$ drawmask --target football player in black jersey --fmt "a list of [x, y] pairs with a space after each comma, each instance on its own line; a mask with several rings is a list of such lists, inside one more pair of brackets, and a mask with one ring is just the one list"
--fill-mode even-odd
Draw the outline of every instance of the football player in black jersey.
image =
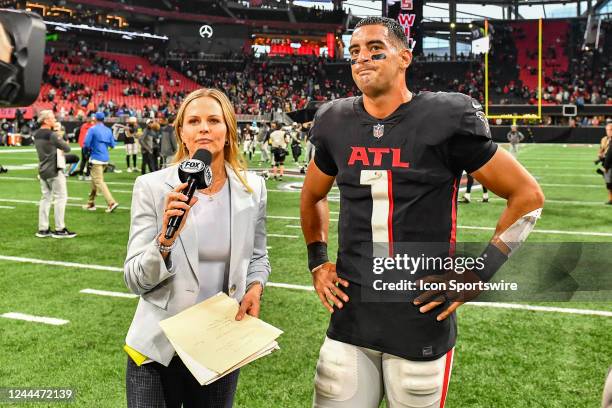
[[[406, 407], [443, 408], [447, 392], [456, 337], [455, 311], [462, 301], [441, 297], [413, 299], [405, 302], [372, 302], [363, 299], [367, 271], [362, 268], [363, 251], [378, 242], [387, 245], [391, 254], [394, 243], [447, 243], [450, 247], [455, 243], [458, 184], [464, 170], [501, 197], [507, 199], [507, 207], [500, 216], [494, 236], [485, 253], [491, 261], [481, 279], [486, 281], [533, 228], [544, 202], [542, 191], [533, 177], [508, 153], [492, 142], [487, 120], [478, 102], [463, 94], [427, 92], [415, 95], [408, 89], [405, 78], [412, 58], [403, 29], [395, 20], [371, 16], [358, 23], [349, 46], [353, 78], [363, 95], [329, 102], [318, 109], [310, 135], [317, 151], [308, 168], [301, 197], [301, 220], [314, 286], [322, 303], [332, 314], [326, 338], [320, 352], [315, 381], [314, 407], [341, 408], [377, 408], [384, 395], [390, 408]], [[327, 250], [329, 215], [326, 197], [335, 181], [340, 191], [340, 212], [338, 222], [338, 251], [336, 264], [328, 261]]]

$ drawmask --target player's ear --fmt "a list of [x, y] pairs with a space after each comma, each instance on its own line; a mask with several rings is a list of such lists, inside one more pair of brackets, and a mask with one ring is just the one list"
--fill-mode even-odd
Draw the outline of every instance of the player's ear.
[[402, 66], [402, 68], [406, 69], [411, 65], [412, 59], [412, 53], [408, 48], [404, 48], [400, 50], [399, 54]]

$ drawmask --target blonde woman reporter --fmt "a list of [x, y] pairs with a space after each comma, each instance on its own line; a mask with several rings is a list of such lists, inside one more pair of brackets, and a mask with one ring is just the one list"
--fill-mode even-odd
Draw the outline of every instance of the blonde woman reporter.
[[[126, 377], [128, 407], [231, 407], [238, 380], [237, 371], [207, 386], [200, 386], [178, 357], [159, 326], [159, 322], [221, 291], [238, 300], [241, 305], [235, 319], [241, 320], [246, 313], [258, 317], [261, 293], [271, 271], [266, 246], [266, 189], [263, 179], [246, 171], [238, 146], [236, 116], [227, 96], [216, 89], [199, 89], [188, 95], [180, 106], [174, 125], [178, 148], [173, 166], [137, 178], [134, 188], [128, 251], [124, 267], [124, 275], [127, 286], [141, 297], [126, 339], [126, 350], [129, 354]], [[189, 204], [181, 193], [187, 184], [179, 181], [177, 164], [192, 157], [198, 149], [208, 149], [212, 154], [213, 183], [207, 188], [196, 192]], [[169, 218], [184, 212], [185, 216], [176, 234], [169, 240], [164, 238]]]

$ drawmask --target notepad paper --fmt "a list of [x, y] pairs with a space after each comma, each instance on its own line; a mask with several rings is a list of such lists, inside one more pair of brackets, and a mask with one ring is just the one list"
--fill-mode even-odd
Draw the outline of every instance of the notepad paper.
[[239, 306], [236, 300], [229, 297], [225, 293], [220, 293], [159, 323], [165, 334], [184, 363], [201, 385], [208, 384], [253, 361], [268, 354], [279, 348], [276, 339], [281, 335], [282, 331], [259, 319], [247, 315], [240, 321], [235, 320]]

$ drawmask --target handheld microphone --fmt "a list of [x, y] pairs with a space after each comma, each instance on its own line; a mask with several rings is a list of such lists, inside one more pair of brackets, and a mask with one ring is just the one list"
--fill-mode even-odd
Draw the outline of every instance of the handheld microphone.
[[[179, 178], [182, 183], [188, 183], [188, 185], [181, 193], [188, 197], [186, 203], [190, 202], [194, 194], [196, 189], [201, 189], [206, 188], [212, 184], [213, 175], [210, 166], [212, 155], [207, 149], [198, 149], [192, 158], [181, 163], [178, 170]], [[178, 216], [174, 216], [170, 217], [165, 234], [165, 239], [171, 239], [178, 229], [182, 221], [184, 213]]]

